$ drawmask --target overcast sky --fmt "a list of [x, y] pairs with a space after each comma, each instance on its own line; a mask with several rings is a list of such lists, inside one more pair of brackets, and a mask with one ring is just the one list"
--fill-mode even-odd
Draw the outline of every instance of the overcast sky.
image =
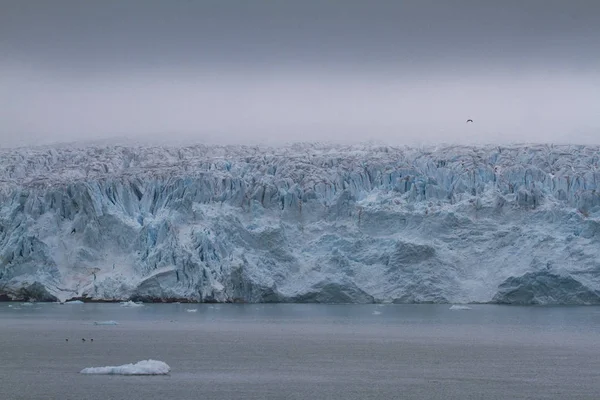
[[0, 0], [0, 147], [117, 137], [225, 143], [276, 143], [313, 140], [340, 142], [382, 141], [391, 144], [545, 142], [600, 143], [600, 0], [416, 0], [412, 1], [296, 0], [89, 0]]

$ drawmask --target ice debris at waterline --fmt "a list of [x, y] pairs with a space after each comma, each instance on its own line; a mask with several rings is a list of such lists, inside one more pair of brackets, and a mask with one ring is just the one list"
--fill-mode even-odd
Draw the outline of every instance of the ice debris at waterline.
[[186, 309], [186, 312], [193, 313], [197, 312], [197, 309]]
[[64, 301], [72, 297], [100, 301], [168, 302], [172, 301], [213, 302], [432, 303], [600, 304], [600, 146], [560, 146], [552, 145], [400, 147], [372, 146], [335, 146], [303, 144], [277, 148], [230, 146], [159, 147], [88, 146], [41, 147], [0, 150], [0, 298], [18, 301]]
[[80, 300], [72, 300], [70, 301], [66, 301], [63, 303], [61, 303], [67, 305], [72, 304], [84, 304], [84, 302]]
[[448, 309], [453, 310], [471, 310], [471, 307], [462, 305], [453, 305]]
[[143, 305], [143, 303], [138, 303], [131, 301], [125, 301], [127, 302], [122, 302], [121, 305], [123, 307], [142, 307]]
[[119, 325], [119, 323], [115, 321], [111, 320], [107, 321], [96, 321], [95, 320], [94, 325], [109, 326]]
[[94, 367], [86, 368], [80, 371], [81, 374], [92, 374], [115, 375], [167, 375], [170, 371], [170, 366], [164, 362], [150, 359], [149, 360], [145, 360], [135, 363], [118, 366]]

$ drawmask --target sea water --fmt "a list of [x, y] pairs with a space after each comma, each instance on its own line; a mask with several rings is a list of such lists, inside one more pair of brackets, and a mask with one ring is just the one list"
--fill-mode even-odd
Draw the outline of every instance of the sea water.
[[[468, 308], [434, 305], [168, 304], [147, 304], [137, 307], [123, 307], [119, 304], [35, 304], [0, 303], [0, 399], [52, 399], [102, 400], [109, 399], [149, 400], [180, 399], [582, 399], [600, 399], [600, 307], [524, 307], [472, 305]], [[125, 365], [148, 359], [162, 361], [170, 366], [170, 374], [159, 376], [84, 375], [80, 373], [84, 368]]]

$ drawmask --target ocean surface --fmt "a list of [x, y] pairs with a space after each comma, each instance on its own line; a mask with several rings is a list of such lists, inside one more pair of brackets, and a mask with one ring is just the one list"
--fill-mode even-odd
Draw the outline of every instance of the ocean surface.
[[[147, 304], [141, 307], [123, 307], [119, 304], [100, 304], [0, 303], [0, 398], [8, 400], [53, 399], [96, 400], [117, 399], [138, 400], [191, 399], [569, 399], [600, 399], [600, 307], [524, 307], [472, 305], [470, 309], [456, 310], [447, 305], [314, 305], [288, 304], [266, 305], [204, 304]], [[170, 375], [162, 376], [82, 375], [83, 368], [128, 364], [147, 359], [165, 361], [171, 368]], [[94, 321], [116, 321], [119, 325], [95, 325]]]

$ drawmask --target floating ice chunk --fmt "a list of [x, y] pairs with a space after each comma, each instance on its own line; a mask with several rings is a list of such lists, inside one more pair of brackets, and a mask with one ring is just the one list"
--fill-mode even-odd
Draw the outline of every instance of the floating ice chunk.
[[378, 310], [372, 312], [374, 313], [371, 314], [376, 315], [380, 315], [381, 313], [381, 311], [376, 311]]
[[84, 304], [84, 302], [80, 300], [74, 300], [70, 301], [67, 301], [63, 304]]
[[132, 301], [128, 301], [126, 302], [122, 302], [121, 305], [123, 307], [139, 307], [143, 306], [143, 303], [136, 303]]
[[96, 321], [95, 320], [94, 325], [119, 325], [119, 323], [115, 321], [111, 320], [107, 321]]
[[23, 306], [31, 306], [35, 305], [31, 302], [25, 302], [20, 304]]
[[164, 362], [150, 359], [141, 361], [134, 364], [127, 364], [119, 366], [94, 367], [86, 368], [80, 371], [81, 374], [92, 374], [115, 375], [167, 375], [170, 371], [170, 367]]
[[197, 309], [186, 309], [186, 312], [193, 313], [197, 312]]
[[471, 307], [466, 306], [462, 305], [453, 305], [448, 309], [453, 310], [471, 310]]

